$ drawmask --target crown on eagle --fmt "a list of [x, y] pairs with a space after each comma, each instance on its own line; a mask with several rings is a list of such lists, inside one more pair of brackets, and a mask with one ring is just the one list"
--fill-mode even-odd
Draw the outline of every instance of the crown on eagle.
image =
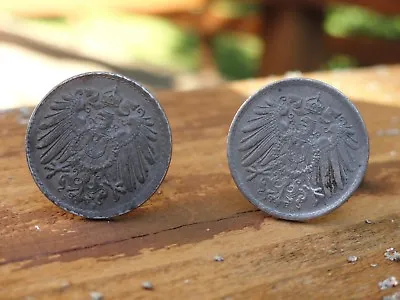
[[324, 109], [324, 107], [321, 101], [320, 100], [320, 93], [319, 93], [315, 96], [307, 99], [306, 102], [305, 108], [311, 112], [320, 114]]
[[105, 106], [114, 107], [118, 107], [122, 101], [123, 100], [121, 95], [118, 93], [118, 89], [117, 86], [114, 86], [113, 88], [103, 93], [103, 95], [102, 100]]

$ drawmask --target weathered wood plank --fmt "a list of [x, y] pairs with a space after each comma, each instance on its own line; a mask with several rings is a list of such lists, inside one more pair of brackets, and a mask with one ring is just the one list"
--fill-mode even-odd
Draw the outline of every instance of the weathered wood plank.
[[[230, 176], [225, 155], [226, 136], [233, 114], [248, 95], [277, 77], [238, 82], [207, 90], [187, 92], [159, 92], [158, 96], [170, 120], [174, 143], [171, 168], [159, 192], [142, 207], [111, 222], [87, 221], [63, 212], [47, 200], [36, 188], [27, 170], [23, 148], [25, 125], [18, 122], [18, 111], [0, 114], [0, 138], [4, 141], [0, 148], [0, 265], [0, 299], [17, 299], [32, 295], [36, 299], [88, 299], [91, 291], [101, 291], [107, 299], [163, 299], [211, 299], [231, 296], [235, 299], [296, 298], [315, 298], [368, 299], [392, 293], [397, 289], [380, 292], [376, 283], [391, 275], [400, 277], [399, 265], [385, 260], [383, 254], [387, 247], [400, 247], [400, 209], [398, 179], [400, 175], [400, 136], [389, 133], [400, 126], [400, 66], [380, 67], [340, 72], [313, 73], [306, 75], [335, 85], [352, 98], [365, 119], [371, 139], [371, 157], [367, 175], [362, 185], [350, 201], [330, 215], [305, 223], [298, 223], [275, 220], [258, 211], [248, 203], [236, 188]], [[140, 283], [150, 279], [156, 287], [154, 291], [143, 290]], [[360, 261], [353, 265], [346, 262], [348, 255], [360, 255]], [[211, 259], [217, 254], [224, 255], [225, 261], [219, 264]], [[374, 224], [365, 224], [364, 219], [371, 219]], [[371, 268], [370, 263], [378, 263], [379, 267]]]

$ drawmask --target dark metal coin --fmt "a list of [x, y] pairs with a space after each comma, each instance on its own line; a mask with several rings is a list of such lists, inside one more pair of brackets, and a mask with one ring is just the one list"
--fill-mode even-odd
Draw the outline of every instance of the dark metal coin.
[[231, 173], [237, 186], [250, 202], [265, 212], [279, 218], [291, 220], [306, 220], [326, 214], [343, 204], [357, 188], [361, 182], [366, 170], [369, 154], [369, 142], [364, 122], [354, 105], [338, 90], [320, 81], [299, 78], [279, 81], [265, 87], [249, 98], [241, 107], [234, 118], [229, 132], [228, 143], [228, 157]]
[[33, 112], [27, 129], [26, 144], [27, 161], [32, 175], [40, 190], [54, 203], [65, 210], [80, 216], [96, 219], [108, 218], [126, 213], [144, 203], [157, 189], [166, 175], [171, 156], [171, 132], [165, 113], [156, 99], [143, 87], [134, 81], [122, 76], [109, 73], [95, 72], [78, 75], [63, 82], [50, 91]]

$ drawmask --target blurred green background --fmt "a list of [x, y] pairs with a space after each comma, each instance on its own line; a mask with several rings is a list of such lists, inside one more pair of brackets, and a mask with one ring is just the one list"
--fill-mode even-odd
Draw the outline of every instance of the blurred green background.
[[[130, 58], [140, 64], [151, 64], [175, 71], [196, 72], [201, 67], [200, 50], [200, 39], [196, 32], [187, 30], [160, 16], [121, 14], [112, 15], [108, 14], [95, 13], [88, 16], [77, 24], [69, 22], [64, 18], [30, 18], [26, 20], [29, 26], [40, 26], [44, 32], [53, 31], [64, 33], [68, 32], [81, 36], [90, 52], [99, 48], [107, 49], [112, 55]], [[260, 37], [251, 34], [225, 31], [215, 35], [210, 43], [213, 58], [218, 69], [223, 78], [231, 80], [248, 78], [256, 76], [259, 69], [261, 58], [264, 51], [268, 51], [268, 40], [265, 44]], [[324, 31], [330, 35], [338, 37], [363, 36], [375, 38], [395, 40], [400, 38], [400, 16], [386, 16], [364, 8], [348, 5], [336, 5], [326, 9], [324, 24]], [[229, 18], [236, 18], [258, 13], [258, 5], [228, 0], [214, 1], [212, 9], [217, 13]], [[319, 69], [333, 69], [357, 66], [359, 62], [354, 58], [338, 53], [327, 60]], [[232, 57], [235, 57], [235, 64], [232, 64]]]

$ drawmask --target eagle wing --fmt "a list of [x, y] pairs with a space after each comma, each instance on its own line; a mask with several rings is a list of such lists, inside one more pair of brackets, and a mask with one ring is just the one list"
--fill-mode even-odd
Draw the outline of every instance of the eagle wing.
[[[78, 107], [83, 100], [71, 95], [64, 95], [60, 98], [52, 102], [49, 107], [49, 113], [44, 116], [44, 121], [39, 126], [39, 132], [37, 138], [37, 148], [42, 150], [40, 157], [40, 161], [42, 164], [46, 164], [56, 161], [62, 162], [68, 159], [71, 154], [68, 150], [84, 127], [85, 118], [79, 119], [79, 111], [84, 111], [84, 107]], [[84, 93], [82, 90], [82, 97]]]
[[157, 139], [157, 134], [154, 128], [154, 124], [150, 118], [142, 117], [144, 118], [130, 118], [128, 121], [127, 130], [122, 134], [119, 135], [118, 139], [121, 146], [118, 153], [115, 168], [113, 169], [116, 173], [115, 176], [118, 180], [130, 192], [134, 191], [140, 184], [144, 184], [148, 176], [150, 166], [154, 164], [156, 160], [155, 155], [154, 143]]
[[279, 107], [272, 101], [267, 100], [261, 105], [256, 107], [253, 111], [253, 116], [242, 129], [244, 136], [240, 141], [239, 151], [243, 152], [242, 161], [243, 166], [248, 167], [257, 161], [263, 166], [267, 165], [274, 157], [276, 153], [277, 144], [281, 135], [281, 131], [278, 125]]
[[359, 143], [356, 137], [356, 132], [350, 125], [334, 123], [330, 125], [328, 130], [332, 135], [330, 140], [324, 138], [320, 139], [317, 145], [319, 149], [320, 157], [317, 164], [314, 168], [311, 177], [312, 183], [322, 188], [324, 192], [325, 196], [330, 196], [340, 190], [342, 190], [348, 179], [350, 172], [355, 171], [358, 166], [356, 156], [356, 151], [359, 147]]

